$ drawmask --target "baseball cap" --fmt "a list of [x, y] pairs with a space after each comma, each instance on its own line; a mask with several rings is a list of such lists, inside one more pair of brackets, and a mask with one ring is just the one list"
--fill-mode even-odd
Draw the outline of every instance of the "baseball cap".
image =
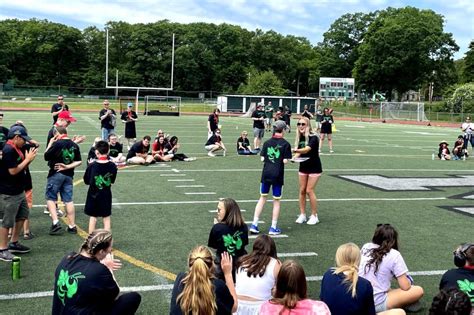
[[129, 102], [127, 105], [127, 107], [133, 107], [133, 103]]
[[19, 125], [15, 125], [9, 129], [8, 138], [10, 139], [14, 138], [14, 136], [18, 135], [26, 141], [30, 141], [31, 139], [31, 137], [29, 137], [25, 128]]
[[282, 132], [282, 131], [287, 128], [285, 127], [287, 126], [285, 122], [281, 120], [277, 120], [273, 125], [274, 131], [278, 132]]
[[70, 122], [74, 122], [77, 120], [73, 117], [72, 117], [69, 111], [61, 111], [63, 112], [59, 113], [58, 117], [59, 119], [63, 119], [68, 121]]

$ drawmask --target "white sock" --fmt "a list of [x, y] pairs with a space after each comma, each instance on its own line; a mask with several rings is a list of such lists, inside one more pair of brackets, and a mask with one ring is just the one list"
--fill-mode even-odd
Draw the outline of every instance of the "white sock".
[[71, 229], [75, 227], [75, 225], [68, 225], [70, 229], [71, 227]]
[[254, 218], [252, 224], [256, 226], [258, 226], [259, 217], [254, 216]]
[[271, 227], [276, 229], [277, 227], [277, 220], [272, 220], [272, 222]]
[[55, 225], [59, 223], [59, 220], [53, 220], [53, 225]]

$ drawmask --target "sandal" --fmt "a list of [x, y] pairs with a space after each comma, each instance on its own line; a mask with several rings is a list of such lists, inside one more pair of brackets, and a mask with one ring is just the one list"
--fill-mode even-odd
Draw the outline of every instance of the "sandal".
[[27, 232], [29, 233], [24, 233], [23, 238], [25, 240], [30, 240], [34, 238], [36, 236], [31, 232]]

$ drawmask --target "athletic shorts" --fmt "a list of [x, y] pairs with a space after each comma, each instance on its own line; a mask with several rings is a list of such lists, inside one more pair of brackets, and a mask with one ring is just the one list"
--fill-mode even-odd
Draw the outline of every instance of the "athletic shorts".
[[378, 313], [383, 312], [387, 310], [387, 298], [385, 298], [385, 299], [382, 303], [375, 305], [375, 309], [376, 313]]
[[0, 212], [1, 226], [4, 228], [11, 228], [14, 226], [15, 222], [23, 219], [27, 219], [29, 215], [29, 211], [26, 199], [25, 193], [23, 192], [17, 195], [10, 195], [0, 194]]
[[298, 174], [303, 176], [307, 175], [309, 177], [319, 177], [323, 174], [321, 173], [310, 173], [298, 172]]
[[215, 146], [215, 144], [210, 144], [212, 145], [206, 145], [205, 148], [207, 151], [211, 151]]
[[261, 139], [265, 136], [264, 135], [265, 129], [253, 128], [253, 131], [254, 137]]
[[274, 199], [281, 199], [282, 194], [282, 190], [283, 186], [278, 184], [270, 185], [272, 184], [262, 183], [261, 182], [260, 191], [261, 196], [267, 196], [270, 190], [270, 186], [272, 189], [272, 194]]
[[47, 179], [47, 184], [45, 196], [46, 200], [51, 201], [57, 201], [57, 196], [59, 192], [61, 199], [64, 203], [68, 203], [73, 201], [73, 181], [72, 177], [63, 174], [58, 172], [52, 176]]

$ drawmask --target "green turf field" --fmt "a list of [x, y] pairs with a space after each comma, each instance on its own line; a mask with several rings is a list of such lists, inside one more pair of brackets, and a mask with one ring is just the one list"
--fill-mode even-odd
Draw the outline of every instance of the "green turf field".
[[[473, 216], [450, 210], [457, 207], [469, 210], [473, 200], [459, 196], [474, 190], [472, 177], [461, 178], [457, 176], [473, 175], [474, 158], [463, 161], [433, 161], [431, 156], [441, 139], [453, 143], [460, 130], [431, 127], [336, 121], [338, 131], [334, 135], [334, 154], [328, 154], [327, 142], [323, 148], [322, 160], [324, 173], [316, 189], [319, 200], [319, 216], [321, 223], [315, 226], [294, 224], [298, 211], [297, 164], [287, 164], [281, 214], [279, 225], [287, 237], [276, 238], [278, 253], [301, 261], [308, 277], [310, 298], [319, 298], [320, 278], [328, 267], [332, 266], [336, 249], [342, 243], [352, 241], [360, 246], [369, 241], [377, 223], [391, 223], [398, 229], [400, 236], [400, 249], [416, 282], [425, 288], [424, 313], [436, 292], [442, 271], [453, 267], [451, 252], [458, 243], [473, 240]], [[235, 198], [240, 204], [245, 220], [251, 220], [257, 199], [262, 165], [258, 157], [236, 156], [234, 143], [243, 129], [251, 132], [251, 120], [247, 118], [221, 118], [223, 138], [229, 150], [227, 157], [208, 158], [204, 149], [207, 133], [205, 116], [155, 117], [139, 117], [137, 124], [139, 137], [148, 134], [154, 136], [158, 128], [179, 137], [183, 154], [198, 157], [194, 162], [176, 162], [120, 170], [113, 190], [114, 202], [112, 221], [117, 256], [126, 257], [122, 270], [115, 273], [122, 289], [134, 287], [142, 292], [141, 314], [166, 314], [169, 308], [171, 276], [185, 269], [188, 252], [197, 244], [206, 244], [219, 197]], [[50, 310], [54, 271], [64, 254], [79, 247], [82, 241], [79, 235], [48, 236], [50, 220], [43, 212], [47, 167], [41, 153], [31, 166], [34, 190], [34, 207], [31, 212], [32, 230], [38, 237], [23, 243], [32, 248], [31, 253], [22, 256], [22, 279], [11, 281], [10, 264], [0, 261], [0, 314], [47, 314]], [[31, 136], [41, 142], [43, 153], [47, 132], [51, 125], [50, 114], [41, 112], [6, 112], [4, 125], [9, 126], [16, 120], [24, 121]], [[79, 120], [68, 129], [71, 135], [85, 134], [88, 139], [81, 147], [84, 160], [94, 138], [100, 134], [98, 115], [90, 113], [74, 113]], [[87, 229], [88, 218], [83, 213], [87, 187], [78, 182], [74, 192], [78, 226]], [[271, 216], [271, 203], [267, 203], [261, 219], [260, 230], [267, 231]], [[76, 172], [75, 181], [81, 180], [85, 167], [84, 163]], [[285, 135], [293, 145], [295, 133]], [[383, 177], [353, 177], [363, 175], [379, 175]], [[122, 124], [117, 132], [124, 133]], [[373, 184], [381, 185], [378, 190]]]

